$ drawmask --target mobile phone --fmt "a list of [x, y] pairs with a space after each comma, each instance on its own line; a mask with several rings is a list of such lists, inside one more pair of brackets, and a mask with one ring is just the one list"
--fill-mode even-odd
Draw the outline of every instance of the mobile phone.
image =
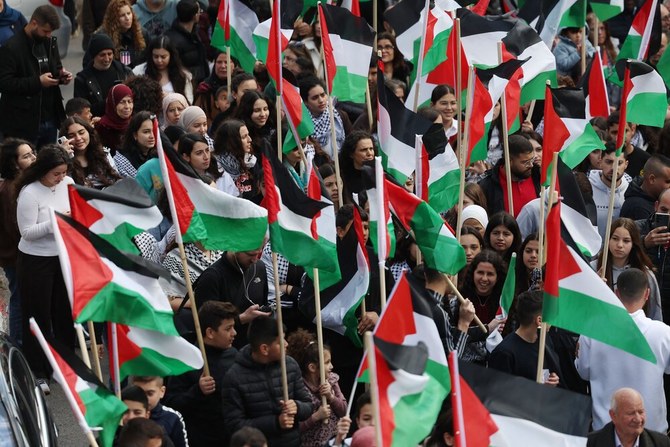
[[65, 145], [63, 144], [67, 143], [68, 139], [66, 136], [62, 136], [58, 138], [57, 143], [60, 145]]
[[670, 226], [670, 214], [666, 213], [655, 213], [654, 216], [653, 227], [656, 228], [663, 226], [667, 227]]

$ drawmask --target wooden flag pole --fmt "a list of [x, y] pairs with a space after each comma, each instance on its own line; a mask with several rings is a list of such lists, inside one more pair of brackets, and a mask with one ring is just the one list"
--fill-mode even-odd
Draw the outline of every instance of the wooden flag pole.
[[232, 101], [232, 66], [230, 50], [230, 44], [226, 49], [226, 57], [227, 71], [226, 75], [227, 89], [227, 96], [229, 103]]
[[117, 328], [116, 323], [110, 323], [111, 331], [112, 359], [112, 365], [109, 366], [113, 369], [113, 387], [117, 398], [121, 399], [120, 374], [119, 356], [118, 349], [118, 343]]
[[[541, 325], [539, 340], [538, 355], [538, 360], [536, 374], [536, 382], [541, 384], [544, 383], [543, 372], [544, 361], [546, 345], [546, 338], [549, 325], [543, 321]], [[552, 159], [552, 169], [549, 193], [549, 208], [553, 205], [554, 192], [556, 188], [557, 176], [558, 152], [554, 152]], [[541, 242], [540, 246], [540, 250], [543, 250], [543, 245]], [[541, 227], [545, 224], [541, 222]], [[541, 263], [543, 258], [539, 258]]]
[[366, 90], [365, 94], [366, 100], [366, 109], [368, 117], [369, 122], [368, 131], [372, 133], [373, 125], [374, 121], [372, 120], [374, 119], [372, 111], [372, 105], [371, 98], [370, 87], [369, 83], [366, 83]]
[[192, 286], [188, 264], [183, 243], [181, 237], [177, 237], [177, 242], [184, 275], [188, 298], [191, 303], [191, 311], [198, 345], [204, 362], [203, 369], [203, 374], [206, 376], [210, 376], [210, 371], [208, 363], [200, 324], [198, 311]]
[[385, 266], [386, 258], [389, 254], [387, 251], [387, 231], [388, 225], [386, 219], [384, 199], [384, 192], [386, 187], [381, 157], [376, 155], [375, 160], [375, 188], [379, 198], [377, 205], [378, 207], [377, 212], [379, 216], [379, 221], [377, 231], [378, 253], [378, 261], [380, 288], [380, 298], [382, 310], [386, 305], [386, 293]]
[[286, 362], [286, 358], [283, 323], [281, 299], [279, 278], [277, 253], [272, 250], [272, 259], [275, 289], [276, 309], [278, 330], [280, 342], [280, 360], [281, 378], [283, 398], [285, 403], [289, 400], [288, 386]]
[[[277, 143], [278, 159], [281, 161], [283, 157], [282, 146], [283, 142], [281, 137], [282, 133], [281, 128], [281, 120], [282, 116], [281, 111], [282, 105], [282, 96], [280, 95], [278, 89], [278, 93], [276, 97], [276, 115], [277, 137]], [[294, 133], [294, 137], [299, 140], [299, 136], [298, 138]], [[277, 81], [282, 83], [282, 80]]]
[[[415, 195], [421, 199], [423, 199], [424, 192], [427, 198], [427, 191], [423, 191], [423, 175], [429, 175], [424, 173], [422, 169], [422, 148], [423, 144], [421, 135], [415, 135], [415, 179], [414, 183], [415, 187]], [[422, 263], [422, 254], [420, 250], [417, 250], [416, 259], [416, 264], [419, 265]]]
[[[377, 18], [378, 12], [378, 0], [373, 0], [373, 28], [375, 32], [375, 36], [378, 32], [378, 16]], [[375, 37], [375, 44], [376, 42], [376, 35]]]
[[[456, 89], [455, 93], [457, 104], [457, 115], [460, 119], [461, 114], [462, 98], [461, 94], [462, 92], [462, 78], [461, 73], [462, 69], [462, 65], [461, 61], [462, 57], [461, 36], [460, 19], [454, 18], [453, 32], [455, 32], [457, 49], [456, 50]], [[456, 143], [459, 153], [459, 160], [461, 159], [463, 130], [461, 125], [457, 125], [457, 138]], [[461, 164], [461, 171], [465, 170], [465, 166]], [[457, 232], [457, 237], [460, 237], [460, 232]], [[469, 74], [469, 78], [471, 78], [473, 74]], [[469, 108], [467, 106], [466, 111], [466, 115]], [[453, 12], [454, 16], [455, 18], [455, 12]]]
[[182, 235], [169, 175], [165, 157], [166, 157], [158, 127], [158, 121], [154, 118], [154, 135], [156, 139], [161, 170], [164, 183], [164, 187], [168, 200], [170, 211], [170, 216], [176, 231], [175, 241], [178, 247], [183, 270], [187, 292], [187, 296], [191, 303], [192, 316], [198, 345], [204, 362], [203, 373], [209, 376], [209, 369], [202, 336], [197, 307], [190, 279], [189, 269], [183, 244]]
[[381, 418], [379, 388], [378, 389], [377, 376], [376, 353], [375, 351], [372, 332], [368, 331], [364, 334], [365, 349], [367, 353], [371, 403], [374, 410], [375, 420], [374, 428], [375, 426], [376, 444], [378, 446], [382, 446]]
[[47, 343], [45, 338], [34, 318], [30, 318], [29, 325], [32, 332], [36, 338], [46, 357], [53, 370], [53, 374], [55, 378], [62, 386], [63, 391], [72, 410], [79, 426], [84, 432], [89, 442], [92, 447], [98, 447], [97, 441], [82, 412], [80, 407], [75, 398], [70, 388], [66, 385], [67, 381], [63, 375], [53, 354]]
[[[623, 149], [622, 153], [615, 159], [611, 182], [607, 217], [605, 234], [603, 238], [602, 258], [602, 262], [601, 264], [603, 267], [607, 265], [609, 250], [609, 238], [610, 240], [614, 204], [616, 192], [616, 185], [618, 180], [618, 168], [619, 162], [623, 157]], [[602, 267], [600, 274], [601, 278], [605, 278], [606, 274], [606, 269]], [[618, 130], [625, 132], [625, 128], [624, 130]], [[624, 139], [624, 145], [625, 143], [625, 137]]]
[[[501, 103], [501, 112], [500, 110], [502, 126], [503, 148], [505, 167], [506, 184], [508, 200], [508, 212], [514, 217], [515, 213], [514, 212], [512, 188], [511, 171], [508, 136], [508, 131], [506, 122], [507, 118], [507, 111], [505, 94], [503, 94], [500, 99]], [[498, 62], [502, 64], [502, 42], [498, 41]]]
[[533, 99], [530, 104], [527, 115], [524, 121], [530, 123], [531, 123], [532, 115], [533, 115], [536, 103], [536, 101], [537, 100]]
[[586, 46], [588, 42], [588, 37], [586, 31], [586, 27], [582, 27], [581, 30], [582, 37], [581, 54], [581, 73], [584, 74], [586, 70]]
[[422, 33], [420, 40], [419, 53], [417, 61], [416, 81], [415, 86], [415, 91], [413, 105], [413, 112], [417, 113], [418, 106], [419, 96], [423, 66], [423, 56], [425, 49], [425, 44], [427, 31], [428, 21], [428, 15], [430, 12], [430, 0], [426, 0], [424, 8], [425, 16], [421, 17], [423, 25]]
[[89, 339], [91, 343], [91, 349], [93, 361], [93, 365], [95, 373], [98, 378], [101, 382], [103, 381], [100, 360], [98, 356], [98, 344], [96, 338], [94, 324], [92, 321], [87, 321], [89, 335]]
[[[320, 291], [319, 270], [315, 267], [313, 270], [313, 280], [315, 300], [317, 339], [318, 355], [319, 364], [320, 384], [323, 385], [326, 383], [326, 376], [324, 354], [323, 329], [322, 324]], [[327, 400], [326, 396], [321, 396], [322, 406], [324, 409], [327, 405]], [[324, 419], [323, 423], [328, 424], [328, 419]]]
[[[453, 292], [456, 296], [460, 304], [465, 303], [465, 299], [455, 285], [449, 276], [445, 274], [443, 275]], [[484, 333], [488, 333], [488, 328], [483, 324], [479, 318], [475, 314], [473, 321]]]
[[[460, 245], [462, 225], [463, 226], [461, 217], [463, 212], [463, 207], [465, 184], [466, 164], [470, 134], [470, 122], [474, 99], [474, 66], [469, 66], [467, 101], [465, 127], [465, 132], [462, 139], [457, 140], [460, 145], [459, 152], [460, 178], [459, 189], [459, 196], [457, 206], [457, 220], [456, 237]], [[459, 133], [461, 127], [459, 124]]]
[[[541, 269], [544, 264], [544, 245], [546, 208], [547, 194], [546, 195], [547, 188], [542, 184], [540, 192], [540, 199], [539, 222], [538, 239], [539, 245], [538, 254], [539, 266]], [[551, 201], [549, 201], [549, 206], [551, 206]]]
[[[86, 345], [82, 326], [78, 323], [74, 323], [77, 339], [79, 344], [83, 362], [84, 362], [89, 369], [91, 368], [91, 364], [90, 359]], [[97, 353], [93, 354], [97, 356]]]
[[594, 14], [594, 19], [595, 17], [594, 24], [593, 45], [596, 49], [598, 52], [599, 48], [599, 21], [598, 17]]
[[[336, 176], [337, 180], [341, 179], [341, 175], [339, 159], [339, 150], [337, 142], [336, 135], [334, 112], [334, 108], [329, 84], [326, 79], [325, 86], [326, 84], [326, 91], [328, 98], [328, 108], [331, 136], [331, 144], [332, 156], [335, 166]], [[322, 44], [320, 52], [327, 78], [328, 69], [323, 46]], [[338, 194], [338, 208], [343, 206], [343, 194]]]

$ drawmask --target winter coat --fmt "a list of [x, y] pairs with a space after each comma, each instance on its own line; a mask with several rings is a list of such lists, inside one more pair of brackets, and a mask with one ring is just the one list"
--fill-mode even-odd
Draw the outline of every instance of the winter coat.
[[[91, 105], [91, 111], [94, 116], [100, 116], [104, 115], [105, 109], [105, 103], [108, 91], [103, 91], [97, 78], [98, 70], [94, 69], [91, 62], [88, 67], [78, 73], [75, 78], [74, 89], [74, 97], [79, 97], [87, 99]], [[128, 77], [132, 76], [132, 71], [118, 61], [114, 60], [109, 70], [114, 70], [118, 83], [125, 81]]]
[[166, 31], [165, 35], [169, 38], [179, 53], [180, 58], [183, 65], [187, 70], [191, 72], [193, 79], [196, 84], [204, 80], [210, 74], [205, 47], [196, 33], [196, 28], [190, 33], [175, 20], [170, 29]]
[[645, 192], [641, 187], [642, 179], [640, 178], [630, 183], [624, 195], [625, 199], [619, 215], [621, 217], [626, 217], [634, 220], [645, 219], [652, 215], [655, 211], [654, 206], [656, 199]]

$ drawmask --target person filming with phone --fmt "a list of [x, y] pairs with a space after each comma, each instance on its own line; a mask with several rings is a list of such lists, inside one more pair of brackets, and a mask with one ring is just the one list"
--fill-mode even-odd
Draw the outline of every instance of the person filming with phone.
[[668, 254], [670, 247], [670, 188], [663, 190], [659, 195], [657, 200], [654, 204], [654, 212], [649, 218], [636, 220], [635, 223], [640, 232], [645, 250], [655, 266], [655, 272], [661, 295], [661, 302], [664, 319], [666, 324], [670, 322], [670, 258]]
[[0, 122], [0, 130], [5, 137], [18, 137], [32, 142], [38, 148], [47, 143], [56, 143], [57, 129], [65, 118], [62, 96], [59, 85], [69, 84], [73, 78], [72, 73], [64, 69], [60, 59], [56, 37], [51, 34], [60, 27], [60, 20], [54, 7], [50, 5], [42, 5], [35, 9], [27, 25], [6, 42], [0, 49], [0, 114], [3, 118]]

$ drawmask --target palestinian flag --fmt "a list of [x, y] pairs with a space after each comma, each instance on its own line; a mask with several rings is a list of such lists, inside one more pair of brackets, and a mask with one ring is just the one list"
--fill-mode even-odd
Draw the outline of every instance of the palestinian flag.
[[554, 89], [547, 87], [546, 93], [544, 117], [545, 121], [545, 130], [543, 147], [542, 168], [541, 183], [548, 186], [550, 179], [550, 166], [552, 158], [554, 152], [558, 152], [564, 163], [572, 169], [582, 162], [590, 152], [596, 149], [604, 149], [604, 144], [593, 128], [586, 113], [586, 105], [583, 90], [574, 88], [566, 88]]
[[71, 217], [86, 227], [93, 233], [106, 240], [120, 250], [125, 252], [140, 255], [139, 250], [132, 240], [134, 236], [157, 226], [161, 223], [163, 216], [146, 193], [134, 179], [123, 179], [102, 191], [73, 184], [68, 186], [71, 212]]
[[464, 250], [450, 229], [443, 220], [440, 215], [425, 202], [403, 188], [386, 179], [385, 186], [387, 190], [391, 208], [405, 229], [412, 231], [417, 244], [424, 258], [424, 263], [429, 267], [442, 272], [454, 275], [464, 267], [466, 262]]
[[363, 184], [366, 190], [368, 198], [370, 212], [369, 235], [374, 251], [378, 256], [379, 261], [384, 260], [395, 255], [395, 233], [392, 219], [389, 208], [389, 203], [387, 191], [385, 185], [384, 173], [381, 164], [381, 157], [375, 157], [375, 162], [374, 166], [370, 165], [363, 166], [362, 173]]
[[323, 326], [348, 337], [357, 346], [361, 347], [362, 343], [357, 330], [358, 322], [356, 311], [365, 297], [369, 288], [370, 272], [370, 265], [364, 239], [361, 219], [358, 210], [354, 206], [354, 220], [349, 232], [337, 243], [337, 254], [342, 280], [321, 292], [321, 316]]
[[341, 7], [348, 10], [354, 15], [358, 17], [361, 17], [359, 0], [342, 0]]
[[[267, 61], [270, 32], [272, 21], [272, 17], [258, 24], [253, 31], [253, 37], [256, 49], [256, 59], [265, 63]], [[290, 40], [294, 32], [292, 24], [298, 17], [289, 17], [290, 11], [283, 10], [282, 13], [282, 18], [280, 27], [280, 31], [286, 40], [286, 44]]]
[[436, 122], [420, 139], [419, 152], [420, 156], [415, 175], [416, 195], [426, 202], [438, 213], [448, 210], [457, 203], [459, 193], [460, 171], [457, 158], [447, 139], [442, 125]]
[[656, 69], [661, 76], [666, 86], [666, 88], [670, 89], [670, 52], [665, 51], [662, 55], [656, 66]]
[[596, 15], [600, 21], [605, 21], [623, 12], [624, 6], [624, 0], [589, 0], [589, 4], [592, 10]]
[[[240, 0], [222, 0], [222, 5], [219, 6], [219, 14], [212, 37], [212, 41], [211, 45], [223, 51], [229, 45], [231, 56], [237, 59], [244, 70], [249, 73], [253, 73], [253, 69], [256, 61], [256, 48], [252, 36], [254, 29], [258, 26], [259, 22], [255, 12], [247, 6]], [[223, 33], [216, 30], [223, 26]], [[220, 20], [220, 15], [224, 15], [224, 21]], [[221, 34], [224, 34], [224, 41], [221, 40]]]
[[[457, 37], [452, 33], [453, 21], [449, 15], [442, 9], [437, 6], [430, 10], [426, 27], [426, 37], [422, 57], [421, 73], [416, 75], [405, 101], [406, 106], [413, 110], [415, 101], [416, 89], [419, 88], [417, 106], [420, 107], [429, 103], [431, 93], [438, 84], [447, 84], [456, 87], [456, 51]], [[462, 85], [467, 86], [468, 66], [464, 53], [461, 52], [462, 64]]]
[[[376, 347], [381, 342], [409, 350], [420, 347], [428, 352], [411, 365], [415, 367], [425, 365], [425, 368], [414, 369], [408, 366], [403, 367], [403, 363], [392, 362], [391, 371], [387, 372], [384, 381], [379, 381], [380, 369], [379, 355], [377, 357], [378, 379], [380, 388], [382, 429], [384, 440], [394, 440], [383, 445], [400, 446], [415, 445], [428, 435], [439, 412], [443, 401], [449, 393], [451, 387], [446, 354], [430, 308], [431, 297], [426, 296], [424, 288], [408, 272], [403, 272], [391, 294], [388, 302], [374, 330]], [[394, 378], [399, 380], [404, 377], [413, 379], [414, 386], [386, 399], [382, 396]], [[365, 356], [358, 376], [360, 381], [365, 381], [368, 375]], [[407, 373], [416, 376], [410, 378]], [[403, 385], [402, 381], [396, 385]], [[426, 356], [428, 360], [422, 360]]]
[[229, 8], [229, 0], [220, 0], [219, 6], [218, 8], [216, 22], [212, 34], [210, 43], [212, 47], [219, 49], [221, 51], [225, 51], [228, 46], [229, 34], [228, 14]]
[[168, 334], [178, 335], [173, 322], [173, 313], [166, 296], [158, 282], [159, 276], [169, 280], [170, 276], [166, 270], [156, 264], [136, 256], [122, 253], [105, 240], [92, 233], [79, 223], [67, 216], [55, 212], [52, 218], [52, 225], [59, 252], [59, 259], [75, 322], [104, 322], [109, 321], [127, 324]]
[[[646, 0], [636, 14], [633, 20], [631, 27], [618, 55], [617, 61], [631, 59], [642, 61], [657, 53], [661, 44], [661, 28], [660, 5], [658, 0]], [[623, 79], [620, 74], [619, 80]]]
[[513, 252], [508, 266], [507, 273], [503, 286], [500, 299], [500, 306], [503, 311], [503, 317], [508, 315], [515, 296], [516, 284], [516, 270], [517, 254]]
[[58, 341], [52, 338], [46, 339], [35, 320], [30, 318], [30, 327], [33, 334], [38, 340], [54, 372], [53, 377], [57, 381], [64, 391], [75, 415], [83, 417], [83, 421], [79, 420], [80, 424], [84, 430], [86, 425], [90, 429], [101, 428], [99, 439], [101, 447], [111, 447], [122, 416], [128, 407], [106, 388], [83, 362], [80, 358]]
[[[582, 447], [586, 445], [591, 411], [591, 401], [588, 396], [536, 383], [527, 379], [456, 360], [458, 367], [459, 377], [453, 376], [454, 390], [457, 382], [461, 392], [451, 400], [458, 400], [454, 404], [454, 424], [462, 420], [462, 432], [467, 442], [468, 447], [533, 447], [537, 446], [550, 447]], [[458, 369], [452, 366], [451, 371]]]
[[[168, 335], [153, 331], [120, 324], [116, 324], [119, 362], [119, 381], [131, 375], [148, 376], [175, 376], [193, 370], [201, 369], [204, 363], [200, 350], [180, 336]], [[110, 365], [114, 363], [110, 360]]]
[[[395, 33], [397, 49], [402, 53], [405, 58], [413, 64], [414, 70], [416, 70], [420, 49], [420, 42], [424, 31], [426, 16], [428, 12], [424, 1], [410, 0], [402, 0], [384, 11], [384, 20], [391, 26]], [[411, 78], [414, 79], [414, 73]]]
[[[384, 83], [384, 76], [377, 76], [378, 96], [378, 137], [380, 153], [385, 171], [399, 182], [404, 183], [416, 169], [415, 142], [415, 136], [424, 134], [430, 127], [432, 123], [423, 117], [409, 110]], [[379, 71], [383, 74], [383, 65], [380, 61]]]
[[523, 74], [519, 81], [522, 88], [520, 103], [525, 103], [535, 99], [543, 99], [546, 81], [551, 81], [552, 85], [556, 85], [556, 69], [555, 58], [535, 30], [519, 19], [514, 20], [504, 17], [481, 17], [465, 9], [459, 9], [456, 16], [461, 19], [461, 41], [470, 63], [480, 68], [491, 68], [498, 65], [497, 43], [502, 40], [503, 46], [503, 62], [511, 59], [528, 60], [521, 69]]
[[348, 101], [364, 104], [366, 100], [366, 92], [370, 59], [372, 54], [375, 36], [375, 32], [364, 19], [353, 14], [344, 8], [323, 4], [319, 4], [319, 12], [326, 76], [330, 94], [342, 101]]
[[596, 51], [594, 56], [587, 66], [586, 70], [580, 81], [580, 86], [583, 90], [586, 101], [586, 117], [590, 118], [597, 117], [602, 117], [606, 118], [610, 115], [609, 101], [600, 51]]
[[[663, 127], [668, 103], [665, 84], [660, 74], [644, 62], [619, 60], [616, 64], [615, 68], [620, 77], [624, 80], [619, 129], [625, 129], [625, 121], [655, 127]], [[624, 132], [617, 136], [616, 148], [621, 148], [623, 144]]]
[[[518, 17], [526, 21], [527, 24], [537, 31], [540, 37], [547, 47], [552, 48], [554, 39], [562, 26], [568, 26], [561, 23], [564, 16], [572, 6], [579, 2], [585, 2], [585, 0], [535, 0], [525, 2], [523, 6], [519, 10]], [[578, 27], [584, 26], [582, 22]]]
[[[510, 83], [519, 69], [526, 61], [511, 59], [491, 69], [475, 69], [474, 94], [472, 112], [470, 119], [470, 129], [466, 167], [474, 162], [486, 159], [488, 151], [489, 131], [493, 118], [494, 108], [507, 89], [519, 89], [518, 81]], [[514, 104], [506, 104], [507, 108], [512, 110], [516, 109], [518, 115], [519, 103]], [[519, 95], [512, 94], [518, 101]]]
[[206, 249], [245, 251], [258, 249], [262, 245], [267, 229], [267, 212], [250, 201], [232, 196], [209, 186], [198, 175], [172, 148], [164, 148], [158, 132], [158, 121], [154, 120], [154, 126], [161, 169], [170, 204], [174, 210], [179, 236], [186, 242], [200, 242]]
[[[332, 201], [324, 193], [321, 179], [320, 179], [314, 166], [312, 157], [308, 156], [307, 165], [309, 176], [307, 191], [309, 197], [326, 205], [313, 219], [311, 228], [312, 234], [315, 238], [323, 247], [324, 251], [332, 252], [332, 247], [336, 247], [338, 238], [337, 235], [335, 210]], [[319, 280], [320, 290], [323, 290], [339, 282], [342, 278], [340, 268], [332, 272], [324, 271], [319, 272]], [[306, 273], [313, 279], [313, 271], [307, 269]]]
[[471, 9], [472, 12], [479, 15], [483, 16], [486, 15], [487, 10], [490, 2], [490, 0], [479, 0]]
[[335, 272], [338, 267], [335, 244], [331, 244], [324, 238], [319, 238], [312, 223], [319, 212], [331, 205], [308, 197], [296, 184], [287, 170], [266, 145], [262, 159], [262, 164], [266, 193], [261, 204], [268, 212], [268, 221], [270, 228], [270, 240], [274, 251], [282, 254], [289, 262], [307, 269], [314, 268], [331, 272]]
[[546, 224], [547, 232], [547, 258], [544, 290], [543, 321], [553, 325], [594, 339], [656, 364], [656, 358], [644, 336], [616, 295], [598, 276], [589, 265], [579, 254], [565, 244], [560, 234], [560, 202], [553, 206], [549, 213]]

